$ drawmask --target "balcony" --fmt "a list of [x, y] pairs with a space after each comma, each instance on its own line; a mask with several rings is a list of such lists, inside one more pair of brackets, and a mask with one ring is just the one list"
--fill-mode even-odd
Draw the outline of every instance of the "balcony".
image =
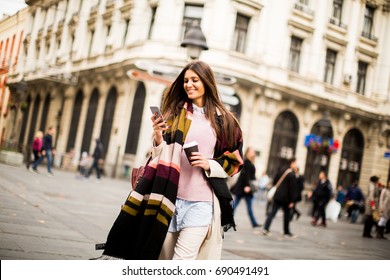
[[347, 25], [343, 23], [342, 22], [339, 18], [336, 18], [332, 17], [329, 19], [329, 23], [331, 24], [339, 27], [346, 30], [347, 29]]
[[378, 42], [378, 38], [374, 36], [371, 32], [368, 32], [362, 31], [361, 36], [372, 41], [377, 42]]
[[294, 4], [294, 9], [306, 14], [307, 14], [313, 17], [314, 15], [314, 11], [307, 6], [301, 3], [298, 2]]

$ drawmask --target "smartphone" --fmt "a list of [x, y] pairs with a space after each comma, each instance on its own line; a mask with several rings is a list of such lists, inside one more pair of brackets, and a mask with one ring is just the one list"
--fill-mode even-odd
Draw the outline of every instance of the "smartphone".
[[[162, 117], [162, 114], [159, 107], [157, 106], [150, 106], [151, 111], [153, 115], [157, 113], [157, 118], [161, 116]], [[161, 121], [161, 122], [165, 122], [164, 121], [163, 117]]]

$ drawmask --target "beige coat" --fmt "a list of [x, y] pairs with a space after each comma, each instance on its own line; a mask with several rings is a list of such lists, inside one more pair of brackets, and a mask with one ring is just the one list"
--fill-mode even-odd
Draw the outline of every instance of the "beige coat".
[[365, 208], [365, 215], [373, 215], [373, 211], [371, 205], [371, 201], [374, 201], [375, 205], [375, 208], [378, 209], [379, 207], [379, 189], [377, 185], [371, 182], [369, 184], [368, 191], [368, 195], [366, 199]]
[[390, 189], [388, 188], [384, 188], [381, 192], [380, 198], [379, 201], [379, 205], [380, 215], [386, 219], [387, 221], [390, 217]]

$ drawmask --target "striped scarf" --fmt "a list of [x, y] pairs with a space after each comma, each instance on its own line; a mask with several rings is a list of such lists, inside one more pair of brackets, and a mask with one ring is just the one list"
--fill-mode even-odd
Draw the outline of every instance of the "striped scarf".
[[[192, 121], [192, 104], [185, 103], [177, 119], [167, 124], [170, 128], [174, 122], [177, 122], [177, 128], [174, 134], [169, 129], [164, 136], [163, 148], [159, 156], [153, 158], [145, 168], [145, 172], [135, 190], [131, 192], [121, 210], [108, 235], [103, 255], [126, 259], [158, 259], [172, 217], [174, 213], [180, 173], [180, 156], [184, 142]], [[221, 165], [228, 175], [232, 176], [241, 170], [243, 162], [242, 157], [242, 138], [240, 133], [239, 144], [232, 149], [228, 148], [224, 139], [220, 139], [215, 150], [215, 160]], [[208, 178], [215, 194], [219, 201], [221, 210], [221, 224], [225, 231], [232, 227], [236, 229], [233, 217], [232, 197], [226, 183], [226, 179], [218, 178]]]

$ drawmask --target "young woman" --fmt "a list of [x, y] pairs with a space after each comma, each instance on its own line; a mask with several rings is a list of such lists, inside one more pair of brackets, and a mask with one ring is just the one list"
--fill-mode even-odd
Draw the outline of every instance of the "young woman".
[[233, 194], [235, 194], [234, 208], [235, 210], [242, 198], [244, 198], [247, 206], [247, 212], [251, 222], [252, 228], [260, 227], [261, 225], [257, 223], [256, 219], [255, 219], [252, 207], [253, 198], [254, 194], [250, 186], [251, 182], [250, 181], [254, 182], [256, 179], [255, 175], [256, 171], [255, 165], [254, 165], [256, 154], [253, 148], [248, 147], [245, 152], [244, 157], [244, 165], [239, 177], [231, 190]]
[[[41, 155], [42, 147], [43, 132], [41, 131], [37, 131], [34, 138], [32, 145], [32, 149], [34, 157], [33, 165], [36, 161], [37, 162]], [[27, 166], [27, 168], [30, 168], [30, 161], [28, 161]]]
[[[210, 67], [205, 62], [197, 61], [187, 64], [164, 94], [162, 106], [162, 116], [152, 115], [152, 121], [154, 134], [152, 158], [136, 188], [129, 196], [109, 234], [103, 255], [128, 259], [194, 259], [198, 258], [217, 259], [221, 257], [222, 245], [221, 225], [225, 231], [234, 226], [232, 198], [226, 182], [226, 177], [236, 174], [242, 167], [242, 134], [237, 120], [224, 106], [218, 93], [214, 76]], [[183, 149], [183, 145], [193, 141], [198, 143], [198, 152], [193, 152], [189, 162]]]

